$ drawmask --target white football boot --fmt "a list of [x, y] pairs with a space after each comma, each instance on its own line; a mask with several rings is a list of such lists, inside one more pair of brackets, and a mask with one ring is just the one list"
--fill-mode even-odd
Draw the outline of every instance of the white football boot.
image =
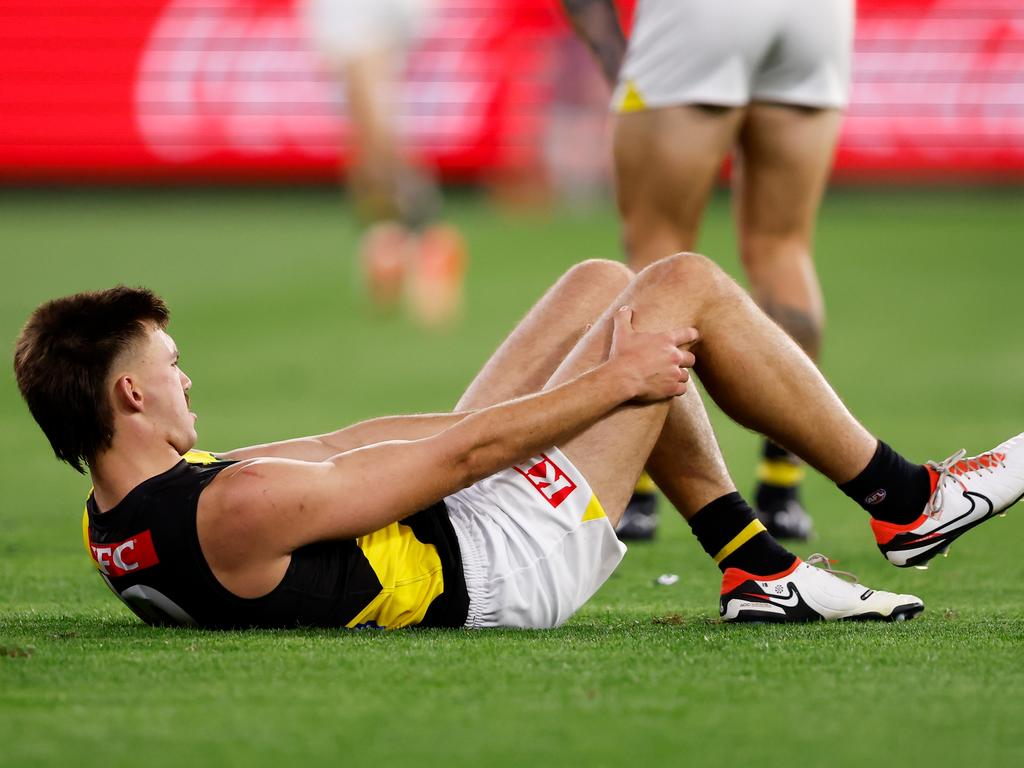
[[871, 525], [880, 550], [889, 561], [897, 566], [925, 568], [928, 561], [938, 554], [945, 554], [953, 540], [978, 525], [1006, 510], [1024, 497], [1024, 432], [979, 456], [966, 458], [964, 449], [941, 462], [928, 462], [926, 466], [931, 477], [933, 492], [921, 516], [911, 523], [900, 525], [872, 519]]
[[[844, 619], [849, 620], [900, 621], [912, 619], [924, 610], [924, 603], [916, 596], [873, 590], [858, 583], [852, 574], [833, 570], [827, 557], [815, 553], [805, 562], [799, 559], [786, 571], [768, 576], [758, 576], [732, 567], [724, 572], [719, 614], [725, 622], [801, 622]], [[813, 567], [819, 564], [825, 568]]]

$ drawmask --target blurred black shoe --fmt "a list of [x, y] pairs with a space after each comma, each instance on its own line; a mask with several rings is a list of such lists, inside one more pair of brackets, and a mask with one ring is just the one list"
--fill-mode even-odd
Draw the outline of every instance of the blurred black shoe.
[[621, 541], [638, 541], [653, 540], [657, 527], [657, 493], [653, 491], [644, 491], [636, 490], [632, 496], [616, 529], [616, 534]]
[[813, 522], [799, 499], [798, 486], [782, 487], [759, 483], [755, 492], [755, 513], [772, 537], [782, 540], [808, 541], [813, 533]]

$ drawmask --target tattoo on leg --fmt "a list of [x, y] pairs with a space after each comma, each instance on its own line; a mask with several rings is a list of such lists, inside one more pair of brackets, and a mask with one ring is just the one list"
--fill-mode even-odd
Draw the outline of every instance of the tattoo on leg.
[[815, 362], [819, 355], [821, 343], [822, 331], [820, 324], [806, 311], [795, 307], [782, 305], [770, 300], [764, 303], [763, 307], [765, 312], [781, 326], [801, 347]]

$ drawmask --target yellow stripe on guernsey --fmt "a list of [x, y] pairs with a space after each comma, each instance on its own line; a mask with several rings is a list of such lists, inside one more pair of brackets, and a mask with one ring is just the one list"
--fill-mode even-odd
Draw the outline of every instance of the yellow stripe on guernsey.
[[[220, 461], [215, 455], [209, 452], [198, 450], [190, 450], [183, 456], [184, 460], [190, 464], [206, 465], [216, 463]], [[99, 565], [92, 556], [88, 531], [89, 527], [88, 513], [88, 509], [83, 507], [82, 526], [82, 533], [84, 546], [91, 563], [98, 569]], [[88, 496], [92, 494], [94, 489], [90, 488]]]
[[399, 523], [393, 523], [384, 528], [357, 539], [357, 544], [372, 567], [382, 587], [380, 593], [356, 616], [346, 626], [352, 628], [371, 622], [380, 627], [394, 629], [421, 623], [431, 604], [444, 590], [442, 566], [436, 547], [418, 540], [410, 527]]
[[[91, 548], [89, 536], [89, 527], [88, 510], [87, 506], [83, 509], [82, 524], [82, 531], [83, 543], [87, 554], [93, 566], [99, 569], [99, 563], [93, 558]], [[93, 490], [91, 487], [89, 494], [91, 494]]]
[[616, 100], [616, 108], [619, 113], [627, 113], [638, 112], [646, 109], [646, 104], [633, 81], [627, 81], [621, 89], [621, 95]]
[[194, 449], [187, 452], [183, 457], [186, 462], [190, 464], [206, 465], [220, 462], [221, 460], [211, 453], [206, 451], [196, 450]]

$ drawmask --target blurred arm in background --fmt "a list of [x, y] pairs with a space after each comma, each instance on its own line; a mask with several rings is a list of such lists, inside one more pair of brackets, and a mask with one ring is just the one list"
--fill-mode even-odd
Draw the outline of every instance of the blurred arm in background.
[[626, 49], [626, 41], [612, 0], [562, 0], [562, 4], [576, 33], [587, 45], [597, 60], [609, 84], [615, 86]]

